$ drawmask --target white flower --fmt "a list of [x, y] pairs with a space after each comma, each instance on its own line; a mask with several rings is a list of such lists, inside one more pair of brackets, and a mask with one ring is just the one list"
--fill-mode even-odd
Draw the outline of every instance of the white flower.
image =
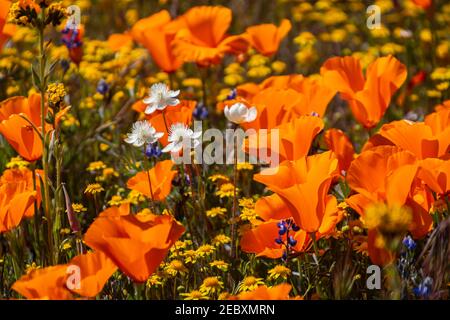
[[232, 122], [237, 124], [245, 122], [251, 122], [255, 120], [257, 116], [257, 110], [255, 107], [247, 108], [246, 104], [240, 103], [235, 103], [230, 107], [226, 106], [224, 110], [224, 113], [227, 119]]
[[127, 134], [127, 138], [124, 141], [137, 147], [141, 147], [145, 144], [151, 144], [157, 142], [159, 138], [160, 138], [165, 134], [160, 132], [156, 132], [156, 130], [151, 124], [144, 120], [145, 121], [138, 121], [133, 124], [131, 132]]
[[202, 133], [201, 131], [197, 132], [193, 132], [188, 126], [182, 123], [177, 123], [172, 125], [170, 129], [168, 140], [169, 144], [161, 152], [172, 152], [176, 153], [183, 149], [184, 141], [191, 144], [190, 146], [194, 148], [200, 143], [198, 139], [199, 139]]
[[151, 114], [157, 110], [164, 110], [168, 106], [175, 106], [180, 103], [179, 99], [176, 99], [180, 92], [179, 90], [175, 91], [169, 89], [165, 84], [161, 83], [156, 83], [150, 89], [149, 96], [142, 101], [147, 105], [146, 111], [145, 109], [145, 114]]

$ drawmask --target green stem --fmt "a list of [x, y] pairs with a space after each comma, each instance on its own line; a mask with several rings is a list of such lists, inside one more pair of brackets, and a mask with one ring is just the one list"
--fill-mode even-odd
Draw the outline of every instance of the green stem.
[[[47, 80], [45, 75], [46, 61], [46, 57], [44, 45], [44, 31], [45, 27], [43, 23], [39, 27], [39, 78], [41, 101], [41, 128], [43, 137], [42, 141], [43, 145], [42, 164], [44, 173], [43, 180], [44, 195], [43, 204], [44, 212], [47, 222], [47, 228], [48, 246], [49, 252], [48, 257], [50, 264], [54, 265], [56, 262], [54, 258], [53, 251], [54, 248], [52, 232], [53, 222], [50, 206], [50, 195], [48, 182], [49, 172], [47, 159], [48, 155], [47, 138], [45, 131], [46, 120], [45, 97], [45, 93], [47, 85]], [[45, 11], [43, 8], [41, 12], [42, 21], [45, 19]]]

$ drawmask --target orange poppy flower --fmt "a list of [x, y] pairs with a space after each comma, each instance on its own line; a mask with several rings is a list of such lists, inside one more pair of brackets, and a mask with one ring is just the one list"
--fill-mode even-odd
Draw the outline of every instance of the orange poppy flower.
[[339, 129], [332, 128], [325, 131], [324, 135], [326, 144], [331, 151], [337, 156], [339, 163], [339, 172], [345, 171], [346, 172], [354, 158], [355, 154], [354, 148], [351, 141], [348, 137], [343, 131]]
[[268, 88], [261, 91], [257, 94], [249, 101], [246, 104], [250, 106], [255, 106], [257, 110], [257, 116], [255, 120], [251, 122], [241, 124], [246, 130], [251, 128], [256, 130], [263, 129], [272, 129], [282, 124], [290, 121], [292, 117], [288, 110], [292, 110], [296, 104], [300, 101], [301, 97], [298, 92], [292, 89], [281, 90], [279, 89]]
[[74, 257], [66, 266], [75, 266], [79, 268], [81, 278], [79, 287], [75, 286], [71, 291], [83, 297], [95, 297], [100, 293], [108, 280], [114, 273], [117, 269], [117, 267], [110, 258], [109, 258], [103, 253], [99, 251], [91, 252]]
[[[274, 128], [279, 130], [280, 143], [279, 144], [279, 161], [281, 162], [285, 160], [295, 160], [308, 155], [312, 143], [314, 139], [320, 132], [323, 128], [324, 124], [321, 118], [314, 116], [302, 116], [289, 122]], [[267, 140], [269, 144], [271, 140], [269, 132], [269, 136]], [[268, 148], [272, 151], [270, 143]]]
[[361, 215], [364, 216], [364, 211], [370, 204], [380, 202], [385, 202], [389, 205], [397, 205], [401, 206], [406, 205], [413, 209], [413, 222], [409, 229], [413, 236], [417, 238], [423, 237], [432, 227], [432, 219], [428, 212], [432, 201], [430, 192], [427, 192], [421, 182], [417, 177], [418, 169], [419, 169], [417, 159], [411, 152], [400, 149], [394, 146], [380, 146], [363, 152], [354, 160], [350, 166], [346, 176], [347, 182], [351, 189], [359, 194], [350, 197], [346, 202]]
[[290, 300], [289, 294], [291, 290], [292, 286], [286, 283], [283, 283], [272, 287], [268, 287], [264, 285], [259, 286], [254, 290], [247, 292], [243, 292], [238, 295], [235, 299], [240, 300]]
[[[10, 98], [0, 103], [0, 132], [7, 140], [12, 147], [25, 159], [32, 162], [39, 159], [42, 155], [42, 142], [39, 134], [35, 131], [30, 123], [21, 117], [21, 114], [28, 119], [37, 129], [41, 131], [40, 106], [40, 94], [33, 94], [28, 97], [16, 97]], [[46, 127], [46, 131], [50, 129], [50, 126]]]
[[[279, 229], [277, 225], [281, 220], [277, 220], [271, 219], [261, 223], [244, 232], [240, 240], [241, 250], [247, 253], [255, 253], [258, 257], [261, 256], [273, 259], [277, 259], [281, 258], [285, 250], [281, 244], [278, 244], [274, 241], [279, 237], [278, 233]], [[291, 234], [297, 242], [295, 246], [291, 248], [297, 252], [303, 252], [308, 246], [311, 240], [306, 232], [302, 230], [300, 230]]]
[[131, 33], [134, 40], [146, 48], [159, 68], [166, 72], [170, 73], [176, 71], [182, 64], [182, 60], [174, 56], [172, 50], [172, 45], [176, 32], [184, 25], [179, 23], [179, 19], [172, 21], [169, 13], [167, 10], [163, 10], [149, 17], [140, 20], [131, 28]]
[[440, 195], [444, 195], [450, 191], [450, 160], [446, 160], [429, 158], [419, 162], [419, 168], [418, 177], [425, 182], [431, 190]]
[[448, 119], [450, 114], [449, 109], [443, 109], [426, 117], [425, 122], [412, 122], [405, 120], [394, 121], [384, 125], [380, 128], [379, 132], [370, 138], [363, 148], [363, 151], [371, 149], [375, 146], [384, 145], [395, 145], [403, 149], [411, 152], [419, 159], [442, 157], [446, 157], [450, 150], [450, 126], [448, 126]]
[[66, 288], [67, 274], [67, 265], [59, 265], [40, 269], [36, 269], [23, 276], [12, 285], [12, 289], [28, 299], [61, 300], [68, 300], [73, 298], [72, 293]]
[[333, 230], [339, 219], [339, 214], [337, 208], [337, 199], [333, 196], [327, 194], [333, 179], [338, 175], [338, 161], [330, 151], [325, 153], [304, 157], [294, 161], [286, 161], [280, 164], [277, 172], [271, 175], [257, 174], [254, 177], [255, 180], [264, 184], [271, 190], [278, 194], [289, 208], [293, 216], [295, 223], [303, 230], [309, 233], [313, 233], [327, 234]]
[[263, 197], [258, 200], [255, 205], [255, 211], [263, 220], [267, 221], [271, 219], [275, 219], [278, 220], [290, 218], [293, 216], [289, 208], [278, 194], [275, 193], [271, 195]]
[[[178, 171], [172, 169], [174, 164], [172, 160], [159, 161], [152, 169], [147, 172], [140, 172], [133, 177], [128, 180], [127, 185], [128, 189], [136, 190], [155, 201], [163, 201], [169, 194], [171, 190], [172, 185], [172, 181]], [[151, 184], [149, 184], [149, 176], [150, 180]]]
[[126, 33], [121, 33], [111, 34], [108, 38], [107, 40], [109, 48], [115, 52], [120, 51], [121, 48], [126, 47], [131, 47], [133, 42], [133, 39], [128, 33], [124, 32]]
[[35, 201], [36, 197], [36, 191], [27, 191], [11, 194], [13, 195], [8, 196], [7, 191], [7, 186], [3, 184], [0, 188], [0, 233], [8, 231], [18, 226], [26, 213], [31, 211]]
[[266, 56], [271, 56], [278, 51], [281, 42], [286, 36], [290, 30], [292, 26], [289, 20], [283, 19], [279, 27], [273, 24], [264, 24], [248, 27], [246, 30], [246, 35], [249, 42], [252, 47], [262, 54]]
[[106, 215], [99, 216], [91, 225], [85, 235], [84, 239], [87, 245], [96, 250], [101, 251], [109, 257], [123, 272], [136, 281], [141, 282], [146, 281], [151, 274], [156, 270], [172, 245], [177, 241], [184, 231], [183, 226], [178, 223], [173, 217], [166, 215], [150, 215], [139, 215], [115, 216], [111, 217]]
[[143, 35], [146, 30], [158, 29], [168, 24], [171, 20], [170, 13], [166, 10], [162, 10], [150, 16], [139, 20], [131, 27], [130, 33], [134, 40], [140, 44], [143, 44]]
[[173, 42], [173, 52], [175, 56], [186, 62], [195, 62], [200, 65], [205, 66], [212, 64], [218, 64], [226, 53], [235, 54], [240, 54], [247, 50], [248, 44], [244, 37], [240, 35], [232, 36], [227, 36], [226, 33], [231, 23], [232, 17], [232, 13], [230, 9], [219, 6], [200, 6], [189, 9], [181, 18], [184, 27], [178, 31]]
[[256, 104], [253, 100], [255, 96], [256, 96], [264, 90], [269, 88], [281, 90], [294, 89], [299, 94], [292, 98], [296, 102], [291, 104], [290, 110], [295, 116], [312, 114], [315, 113], [322, 117], [324, 116], [328, 105], [336, 92], [335, 90], [325, 85], [323, 77], [305, 77], [301, 75], [286, 75], [284, 76], [273, 76], [268, 78], [259, 84], [249, 83], [241, 85], [237, 87], [237, 95], [247, 100], [251, 103]]
[[15, 33], [16, 27], [14, 24], [10, 24], [6, 23], [9, 11], [11, 5], [11, 1], [5, 0], [0, 0], [0, 52], [3, 47], [9, 38]]
[[[3, 187], [3, 191], [8, 197], [12, 197], [16, 194], [21, 194], [19, 193], [34, 191], [33, 178], [33, 172], [26, 168], [14, 168], [5, 170], [0, 178], [0, 188]], [[37, 205], [39, 208], [41, 200], [40, 183], [39, 175], [42, 176], [42, 170], [36, 170], [36, 197]], [[30, 217], [34, 215], [34, 206], [31, 206], [23, 215], [26, 217]]]
[[[324, 124], [321, 118], [314, 116], [300, 116], [299, 118], [295, 118], [291, 121], [278, 126], [272, 129], [278, 130], [278, 141], [272, 141], [272, 130], [267, 132], [267, 152], [264, 154], [259, 146], [260, 142], [259, 139], [265, 136], [261, 135], [256, 135], [256, 139], [252, 141], [255, 137], [250, 133], [244, 142], [244, 151], [256, 156], [260, 150], [259, 155], [263, 156], [271, 154], [269, 158], [259, 160], [266, 162], [273, 158], [273, 154], [277, 153], [278, 161], [282, 162], [285, 160], [295, 160], [308, 155], [312, 143], [314, 139], [320, 132], [323, 128]], [[273, 142], [277, 143], [276, 148], [271, 147]], [[251, 145], [253, 142], [256, 146]], [[259, 150], [252, 149], [255, 147]], [[255, 142], [258, 142], [257, 146]]]
[[158, 110], [150, 115], [145, 116], [148, 120], [156, 130], [158, 132], [162, 132], [165, 134], [159, 140], [162, 145], [165, 146], [168, 144], [168, 140], [169, 134], [166, 129], [166, 124], [170, 132], [171, 125], [177, 123], [182, 123], [189, 126], [193, 123], [192, 122], [193, 112], [195, 108], [197, 102], [190, 100], [181, 100], [179, 105], [173, 106], [169, 106], [164, 110], [164, 114]]
[[420, 7], [425, 10], [432, 6], [432, 0], [412, 0], [412, 1], [415, 5]]
[[405, 80], [407, 75], [406, 67], [392, 56], [382, 57], [377, 59], [368, 66], [365, 78], [359, 60], [353, 57], [348, 56], [346, 57], [337, 57], [328, 59], [321, 68], [321, 73], [329, 86], [341, 93], [342, 98], [347, 101], [357, 121], [367, 128], [371, 128], [377, 125], [383, 116], [390, 103], [392, 96]]
[[[106, 282], [117, 269], [117, 266], [105, 255], [101, 252], [89, 252], [89, 253], [76, 256], [69, 263], [35, 270], [23, 276], [13, 284], [12, 289], [29, 299], [69, 300], [74, 298], [75, 293], [83, 297], [94, 297], [101, 292]], [[74, 288], [68, 288], [69, 275], [74, 275], [74, 281], [80, 280], [80, 283], [71, 283]]]

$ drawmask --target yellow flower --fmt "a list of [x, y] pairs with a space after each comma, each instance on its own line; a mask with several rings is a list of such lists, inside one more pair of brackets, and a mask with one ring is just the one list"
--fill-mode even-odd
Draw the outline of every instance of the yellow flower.
[[124, 202], [123, 198], [119, 195], [116, 195], [112, 196], [112, 197], [110, 201], [108, 201], [108, 205], [111, 206], [119, 206]]
[[188, 293], [184, 293], [180, 294], [181, 296], [185, 297], [185, 300], [207, 300], [208, 298], [203, 292], [196, 290], [194, 290]]
[[269, 67], [265, 66], [259, 66], [257, 67], [253, 67], [248, 70], [247, 75], [251, 78], [263, 78], [267, 76], [271, 73], [271, 69]]
[[151, 276], [150, 277], [146, 282], [146, 285], [148, 288], [160, 286], [162, 285], [161, 277], [155, 274]]
[[83, 204], [77, 203], [73, 203], [72, 206], [72, 210], [76, 213], [80, 213], [88, 211], [86, 210], [88, 209], [84, 207]]
[[262, 278], [257, 278], [253, 276], [247, 276], [239, 283], [238, 288], [238, 292], [249, 291], [251, 291], [255, 289], [260, 285], [264, 285], [264, 282]]
[[197, 251], [195, 250], [189, 249], [191, 250], [185, 250], [183, 253], [184, 261], [185, 263], [189, 263], [193, 264], [197, 262]]
[[224, 182], [228, 182], [229, 180], [230, 179], [226, 176], [221, 174], [217, 174], [213, 175], [209, 177], [208, 176], [208, 180], [212, 181], [213, 182], [219, 181]]
[[62, 250], [68, 250], [72, 248], [71, 244], [68, 242], [64, 243], [62, 246]]
[[86, 194], [90, 194], [95, 195], [97, 193], [103, 192], [104, 190], [104, 189], [100, 184], [96, 183], [92, 184], [89, 184], [86, 188], [84, 192]]
[[48, 99], [51, 105], [56, 105], [62, 102], [67, 93], [66, 93], [65, 89], [64, 84], [60, 83], [52, 83], [48, 85], [47, 90]]
[[[221, 198], [229, 197], [233, 197], [235, 192], [235, 186], [231, 183], [225, 183], [221, 185], [219, 189], [215, 194]], [[236, 194], [239, 192], [239, 188], [236, 188]]]
[[286, 63], [285, 63], [282, 61], [274, 61], [271, 65], [272, 70], [276, 73], [279, 74], [285, 71], [286, 67]]
[[198, 256], [203, 257], [211, 255], [215, 250], [215, 247], [211, 245], [205, 244], [207, 245], [203, 245], [197, 248], [196, 253]]
[[237, 169], [238, 171], [245, 170], [253, 170], [254, 166], [250, 163], [242, 162], [244, 163], [237, 163]]
[[117, 177], [120, 175], [112, 168], [108, 168], [110, 167], [103, 169], [102, 175], [96, 178], [97, 181], [104, 181], [108, 179], [109, 178], [113, 177]]
[[440, 91], [446, 91], [449, 87], [449, 83], [448, 81], [446, 82], [442, 82], [436, 85], [436, 89]]
[[224, 282], [220, 281], [220, 278], [216, 276], [211, 276], [213, 277], [209, 277], [205, 278], [201, 286], [200, 287], [200, 292], [207, 295], [212, 294], [213, 294], [220, 291], [223, 287], [223, 283]]
[[218, 216], [221, 217], [225, 216], [227, 209], [220, 207], [215, 207], [207, 211], [206, 212], [207, 217], [213, 218]]
[[422, 29], [424, 30], [421, 30], [419, 37], [420, 36], [421, 41], [426, 42], [431, 42], [432, 38], [432, 34], [430, 30], [431, 29]]
[[302, 47], [309, 46], [311, 46], [315, 44], [316, 40], [315, 36], [311, 33], [307, 31], [304, 31], [294, 39], [294, 43], [295, 43]]
[[71, 230], [68, 228], [63, 228], [60, 230], [60, 234], [63, 235], [67, 235], [71, 233]]
[[222, 260], [214, 260], [213, 262], [209, 263], [210, 266], [218, 269], [225, 272], [228, 271], [229, 264]]
[[257, 219], [258, 217], [257, 213], [256, 213], [255, 209], [251, 208], [244, 207], [241, 212], [240, 216], [238, 217], [243, 221], [249, 221], [251, 222]]
[[28, 274], [32, 271], [35, 270], [39, 269], [42, 267], [35, 264], [37, 263], [33, 262], [30, 264], [26, 264], [26, 266], [25, 273]]
[[140, 203], [140, 202], [144, 202], [146, 200], [145, 196], [138, 191], [134, 190], [131, 190], [128, 195], [127, 198], [127, 200], [131, 203], [136, 205]]
[[237, 74], [229, 74], [224, 77], [224, 83], [228, 86], [234, 87], [235, 86], [244, 82], [244, 78], [241, 75]]
[[91, 162], [88, 166], [86, 170], [87, 171], [92, 172], [101, 170], [107, 167], [106, 166], [102, 161], [94, 161], [96, 162]]
[[251, 198], [242, 198], [238, 200], [240, 208], [241, 207], [249, 208], [251, 209], [255, 208], [255, 204], [253, 199]]
[[182, 85], [185, 87], [187, 87], [200, 88], [202, 85], [201, 79], [197, 78], [187, 78], [182, 81]]
[[223, 244], [226, 244], [231, 242], [231, 238], [223, 234], [219, 234], [212, 240], [212, 244], [216, 246], [219, 246]]
[[436, 90], [427, 90], [426, 92], [428, 97], [433, 98], [439, 98], [443, 95], [442, 94], [440, 91]]
[[291, 270], [288, 268], [282, 265], [278, 265], [268, 271], [269, 276], [268, 277], [269, 280], [276, 280], [279, 278], [287, 279], [287, 277], [291, 274]]
[[23, 168], [28, 167], [28, 166], [30, 163], [24, 160], [19, 156], [18, 157], [14, 157], [6, 164], [6, 168], [10, 169], [13, 168]]
[[164, 270], [166, 273], [173, 277], [179, 274], [182, 275], [184, 275], [188, 270], [184, 265], [182, 261], [178, 260], [172, 260], [171, 262], [167, 264]]
[[366, 209], [364, 217], [364, 223], [368, 229], [377, 229], [382, 232], [391, 233], [400, 233], [406, 231], [410, 225], [412, 221], [412, 216], [411, 211], [409, 208], [396, 205], [389, 207], [383, 203], [381, 203], [372, 205]]

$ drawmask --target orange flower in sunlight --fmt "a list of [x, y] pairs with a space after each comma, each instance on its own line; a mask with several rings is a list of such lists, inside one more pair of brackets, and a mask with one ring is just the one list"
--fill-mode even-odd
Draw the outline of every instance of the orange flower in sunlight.
[[135, 23], [131, 30], [131, 34], [135, 41], [144, 46], [148, 51], [159, 68], [168, 73], [176, 71], [182, 64], [182, 60], [173, 55], [172, 44], [176, 33], [184, 24], [180, 23], [179, 19], [172, 21], [169, 13], [167, 10], [163, 10], [146, 18], [142, 19]]
[[413, 122], [405, 120], [394, 121], [390, 123], [383, 125], [380, 129], [378, 133], [371, 137], [364, 147], [363, 151], [371, 149], [375, 146], [384, 145], [395, 145], [403, 149], [411, 152], [419, 159], [442, 157], [446, 157], [450, 151], [450, 108], [442, 108], [436, 112], [431, 114], [426, 117], [424, 122]]
[[286, 36], [290, 30], [292, 26], [289, 20], [283, 19], [279, 27], [273, 24], [264, 24], [248, 27], [246, 30], [246, 35], [250, 45], [263, 55], [270, 56], [277, 52], [281, 42]]
[[[168, 144], [168, 140], [169, 134], [167, 131], [168, 128], [170, 132], [171, 126], [176, 123], [182, 123], [188, 126], [190, 126], [192, 122], [193, 112], [195, 108], [197, 102], [190, 100], [181, 100], [179, 105], [173, 106], [169, 106], [164, 110], [164, 114], [158, 110], [150, 115], [145, 116], [148, 120], [156, 130], [156, 132], [162, 132], [165, 134], [159, 140], [162, 145], [165, 146]], [[165, 128], [167, 123], [167, 129]]]
[[[33, 172], [26, 168], [15, 168], [5, 170], [3, 174], [0, 178], [0, 232], [8, 231], [19, 225], [23, 217], [32, 217], [34, 214], [34, 202], [35, 200], [37, 205], [39, 208], [41, 199], [40, 186], [39, 178], [36, 176], [36, 191], [34, 191], [33, 182]], [[41, 170], [37, 170], [36, 173], [42, 175]]]
[[288, 110], [292, 110], [302, 97], [293, 89], [282, 90], [278, 89], [268, 88], [261, 91], [257, 94], [249, 101], [246, 104], [250, 106], [255, 106], [257, 109], [257, 116], [255, 120], [251, 122], [241, 124], [241, 126], [247, 129], [251, 128], [256, 130], [263, 129], [272, 129], [282, 124], [290, 121], [292, 115]]
[[84, 239], [87, 245], [94, 249], [102, 252], [108, 256], [122, 271], [134, 280], [140, 282], [146, 281], [151, 274], [156, 270], [166, 255], [170, 248], [178, 239], [184, 231], [183, 226], [177, 222], [174, 218], [168, 215], [160, 215], [149, 214], [145, 215], [139, 215], [115, 216], [101, 215], [92, 223], [85, 235]]
[[178, 171], [172, 169], [174, 164], [172, 160], [165, 160], [159, 162], [151, 169], [147, 172], [139, 172], [133, 177], [128, 180], [127, 185], [128, 189], [136, 190], [155, 201], [163, 201], [169, 194], [171, 190], [172, 185], [172, 181]]
[[[285, 248], [283, 245], [276, 243], [275, 239], [280, 238], [278, 224], [283, 220], [292, 218], [293, 214], [279, 195], [273, 194], [262, 198], [256, 202], [255, 211], [258, 216], [264, 220], [264, 222], [257, 220], [251, 223], [254, 225], [249, 229], [244, 231], [240, 243], [242, 251], [249, 253], [254, 253], [258, 256], [262, 256], [274, 259], [282, 258]], [[297, 243], [291, 249], [296, 252], [301, 252], [307, 249], [311, 241], [309, 235], [303, 230], [295, 231], [291, 230], [290, 234]]]
[[66, 288], [67, 274], [67, 265], [58, 265], [41, 269], [36, 269], [23, 276], [12, 285], [12, 289], [28, 299], [61, 300], [68, 300], [73, 298], [72, 293]]
[[200, 65], [205, 66], [212, 64], [218, 64], [226, 53], [235, 54], [239, 54], [247, 51], [248, 43], [242, 35], [228, 36], [226, 33], [231, 23], [232, 17], [232, 11], [227, 8], [219, 6], [198, 6], [190, 9], [183, 15], [179, 18], [184, 26], [177, 33], [173, 42], [173, 49], [174, 55], [186, 62], [195, 62]]
[[[295, 160], [308, 155], [313, 141], [318, 134], [322, 131], [324, 124], [321, 118], [314, 116], [306, 116], [295, 117], [292, 121], [284, 123], [274, 128], [278, 133], [279, 140], [276, 141], [277, 145], [276, 148], [272, 148], [273, 139], [271, 130], [267, 134], [267, 148], [272, 158], [272, 153], [276, 153], [278, 148], [278, 161], [282, 162], [285, 160]], [[259, 151], [254, 149], [259, 147], [260, 141], [257, 140], [264, 136], [259, 135], [253, 136], [250, 134], [248, 138], [245, 139], [244, 143], [245, 151], [250, 154], [257, 155]], [[263, 159], [264, 155], [259, 148], [261, 160], [268, 161], [270, 159]]]
[[413, 3], [417, 6], [421, 7], [421, 8], [426, 10], [427, 9], [432, 6], [432, 0], [412, 0]]
[[291, 290], [292, 286], [286, 283], [282, 283], [273, 287], [268, 287], [264, 285], [259, 286], [254, 290], [247, 292], [242, 292], [238, 296], [231, 298], [238, 300], [290, 300], [289, 294]]
[[303, 230], [309, 233], [327, 234], [333, 230], [340, 217], [337, 208], [337, 201], [334, 196], [328, 195], [328, 191], [334, 178], [338, 176], [338, 161], [330, 151], [325, 153], [304, 157], [294, 161], [286, 161], [280, 164], [278, 171], [265, 174], [256, 174], [253, 180], [263, 183], [271, 190], [278, 194], [289, 208], [296, 224]]
[[419, 166], [418, 177], [426, 183], [431, 190], [440, 195], [446, 195], [450, 190], [450, 160], [445, 160], [429, 158], [419, 162]]
[[301, 75], [285, 75], [283, 76], [273, 76], [266, 79], [259, 84], [249, 83], [244, 84], [237, 87], [237, 92], [238, 96], [247, 99], [249, 103], [256, 104], [258, 100], [264, 102], [258, 96], [266, 90], [270, 88], [275, 91], [283, 91], [289, 89], [296, 90], [296, 95], [290, 94], [293, 103], [290, 103], [289, 112], [296, 116], [310, 114], [317, 114], [322, 117], [324, 116], [328, 105], [336, 91], [325, 85], [323, 78], [319, 76], [311, 77], [305, 77]]
[[321, 73], [325, 79], [325, 83], [340, 93], [342, 98], [347, 101], [357, 121], [367, 128], [371, 128], [377, 125], [383, 116], [390, 103], [392, 96], [403, 83], [406, 79], [407, 73], [405, 66], [392, 56], [388, 56], [379, 58], [369, 65], [366, 71], [366, 76], [364, 77], [359, 59], [350, 56], [344, 57], [337, 57], [328, 59], [321, 68]]
[[[279, 231], [278, 224], [281, 220], [275, 220], [271, 219], [254, 226], [249, 230], [245, 231], [240, 240], [241, 250], [247, 253], [254, 253], [259, 257], [261, 256], [273, 259], [278, 259], [282, 257], [285, 250], [282, 244], [278, 244], [274, 241], [279, 237], [278, 232]], [[292, 247], [292, 250], [296, 252], [302, 252], [307, 248], [310, 242], [310, 238], [305, 231], [301, 230], [290, 234], [296, 242], [296, 245]]]
[[324, 126], [323, 120], [321, 118], [314, 116], [302, 116], [292, 121], [284, 124], [278, 127], [281, 142], [279, 146], [280, 150], [280, 162], [287, 160], [295, 160], [308, 155], [312, 143], [314, 139], [322, 130]]
[[346, 176], [347, 182], [350, 188], [358, 193], [350, 197], [346, 200], [347, 204], [363, 216], [368, 206], [374, 203], [386, 202], [390, 206], [396, 205], [401, 206], [406, 205], [412, 209], [413, 217], [413, 221], [409, 229], [415, 238], [419, 238], [423, 236], [429, 231], [432, 226], [432, 219], [428, 212], [433, 201], [431, 193], [427, 191], [421, 181], [417, 179], [418, 165], [417, 158], [410, 152], [398, 148], [394, 146], [380, 146], [363, 152], [352, 162]]
[[115, 52], [120, 51], [121, 48], [126, 47], [131, 47], [133, 42], [132, 43], [133, 39], [128, 33], [115, 33], [117, 34], [112, 34], [109, 36], [107, 41], [110, 48]]
[[15, 33], [16, 27], [15, 25], [6, 23], [9, 11], [10, 5], [11, 7], [11, 2], [7, 0], [0, 0], [0, 52], [3, 47], [9, 38]]
[[[40, 125], [41, 121], [40, 116], [40, 94], [33, 94], [28, 97], [16, 97], [10, 98], [0, 103], [0, 132], [7, 140], [12, 147], [27, 161], [34, 161], [39, 159], [42, 155], [42, 141], [39, 134], [34, 130], [30, 122], [42, 133]], [[29, 121], [22, 118], [21, 115], [27, 118]], [[46, 128], [46, 132], [50, 127]]]
[[117, 267], [110, 258], [109, 258], [103, 253], [99, 251], [91, 252], [74, 257], [67, 265], [70, 269], [67, 271], [73, 270], [74, 266], [79, 268], [81, 277], [79, 286], [74, 285], [71, 291], [83, 297], [94, 297], [100, 293], [108, 280], [114, 273], [117, 269]]
[[31, 212], [37, 193], [34, 191], [27, 191], [11, 194], [13, 195], [8, 196], [7, 191], [7, 187], [4, 185], [0, 185], [0, 233], [8, 231], [19, 225], [22, 219], [26, 214], [27, 212]]
[[84, 297], [94, 297], [101, 292], [106, 282], [117, 269], [113, 262], [105, 255], [101, 252], [90, 252], [88, 253], [74, 257], [69, 263], [35, 270], [23, 276], [13, 284], [12, 289], [28, 299], [68, 300], [75, 298], [74, 293]]
[[339, 172], [347, 171], [350, 165], [354, 158], [355, 154], [354, 148], [351, 141], [348, 137], [343, 131], [339, 129], [331, 128], [326, 131], [324, 135], [326, 144], [331, 151], [337, 156], [339, 163]]

